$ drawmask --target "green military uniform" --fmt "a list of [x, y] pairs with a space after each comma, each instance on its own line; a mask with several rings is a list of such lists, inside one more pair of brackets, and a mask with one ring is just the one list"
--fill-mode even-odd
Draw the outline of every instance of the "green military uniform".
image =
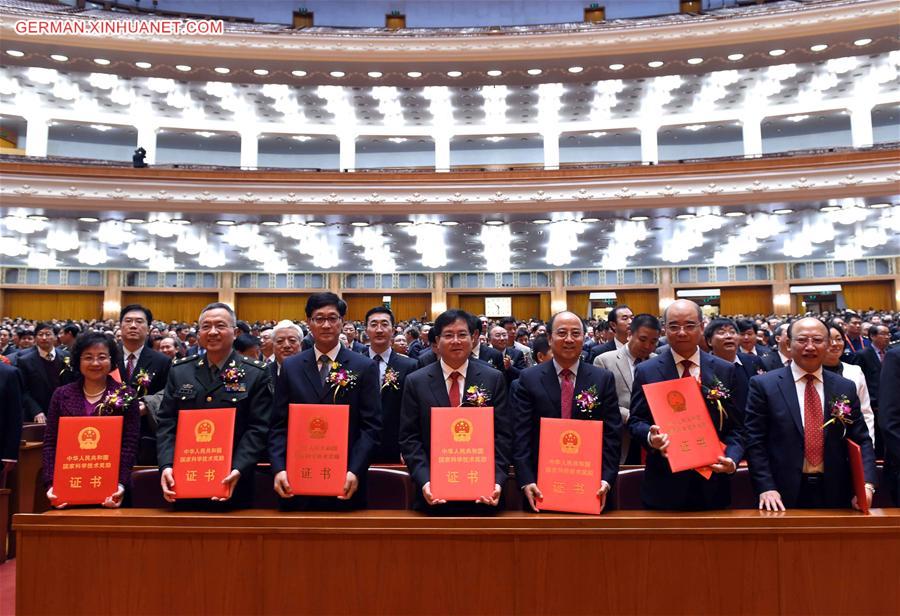
[[273, 385], [265, 363], [247, 358], [233, 351], [220, 367], [211, 365], [206, 355], [192, 356], [173, 362], [158, 414], [157, 449], [160, 471], [173, 465], [178, 414], [181, 409], [236, 408], [231, 468], [241, 471], [241, 477], [231, 499], [235, 504], [247, 506], [252, 498], [253, 472], [266, 447], [273, 400]]

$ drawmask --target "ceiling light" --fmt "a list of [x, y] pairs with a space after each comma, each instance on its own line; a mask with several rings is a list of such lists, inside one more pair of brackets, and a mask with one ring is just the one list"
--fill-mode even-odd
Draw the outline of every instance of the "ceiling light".
[[882, 202], [884, 203], [880, 203], [870, 204], [868, 207], [871, 209], [883, 209], [891, 207], [892, 203]]
[[615, 63], [608, 66], [609, 69], [613, 71], [618, 71], [624, 69], [625, 65], [619, 63]]
[[810, 47], [810, 50], [814, 52], [820, 52], [825, 50], [829, 47], [828, 46], [827, 44], [817, 44]]
[[127, 218], [123, 221], [130, 224], [142, 224], [146, 221], [145, 220], [136, 218]]
[[534, 69], [528, 69], [527, 71], [528, 75], [537, 76], [543, 73], [542, 69], [536, 68], [532, 68]]
[[462, 72], [457, 70], [451, 70], [446, 73], [449, 77], [453, 78], [457, 78], [461, 76], [462, 76]]
[[496, 143], [505, 139], [505, 137], [501, 136], [491, 136], [486, 138], [488, 141]]
[[725, 212], [724, 216], [734, 218], [740, 217], [744, 217], [746, 214], [745, 212], [733, 211], [729, 212]]
[[200, 136], [205, 138], [209, 138], [216, 135], [216, 133], [207, 131], [197, 131], [194, 133], [198, 136]]
[[696, 58], [691, 58], [687, 60], [687, 63], [691, 65], [696, 65], [701, 64], [704, 60], [703, 58], [695, 57]]
[[111, 130], [112, 128], [113, 127], [101, 124], [91, 124], [90, 127], [96, 130], [101, 132], [105, 132]]
[[325, 226], [326, 223], [322, 221], [318, 221], [314, 220], [308, 222], [307, 225], [311, 227], [321, 227]]
[[218, 220], [217, 219], [216, 224], [222, 226], [233, 226], [237, 224], [236, 221], [223, 219], [224, 220]]
[[693, 124], [689, 125], [686, 125], [682, 128], [689, 131], [696, 132], [705, 128], [706, 128], [706, 124]]
[[341, 71], [332, 71], [329, 73], [331, 77], [336, 78], [342, 78], [345, 76], [345, 72]]
[[11, 49], [6, 51], [7, 54], [14, 57], [23, 57], [24, 55], [25, 54], [21, 51]]
[[654, 61], [650, 61], [647, 65], [651, 68], [658, 68], [664, 65], [664, 61], [655, 60]]
[[595, 217], [583, 217], [585, 218], [581, 218], [581, 222], [586, 223], [594, 223], [599, 222], [600, 219]]
[[217, 67], [213, 70], [217, 73], [222, 74], [226, 74], [230, 73], [230, 69], [226, 67]]
[[835, 205], [827, 205], [829, 206], [825, 206], [821, 207], [819, 211], [825, 213], [838, 211], [842, 209], [841, 206]]
[[453, 227], [458, 225], [459, 223], [456, 221], [449, 220], [445, 221], [441, 221], [440, 224], [447, 227]]
[[192, 70], [190, 66], [180, 64], [175, 66], [175, 67], [178, 71], [185, 72]]
[[784, 55], [787, 51], [783, 49], [773, 49], [768, 52], [770, 56], [774, 57], [778, 57]]
[[551, 221], [548, 219], [536, 219], [532, 221], [533, 224], [538, 225], [545, 225], [550, 223]]
[[788, 214], [793, 213], [794, 210], [790, 208], [781, 208], [779, 209], [773, 210], [773, 213], [779, 215], [784, 215]]
[[142, 69], [150, 69], [152, 66], [152, 64], [148, 62], [144, 61], [137, 61], [139, 62], [135, 62], [135, 66]]
[[594, 132], [588, 133], [587, 135], [591, 137], [598, 138], [602, 137], [606, 135], [606, 132], [600, 131], [596, 131]]
[[635, 216], [630, 217], [630, 221], [637, 222], [645, 221], [649, 220], [649, 216], [640, 215]]
[[502, 71], [497, 69], [487, 70], [487, 75], [491, 77], [498, 77], [502, 75]]
[[171, 222], [174, 224], [184, 226], [189, 225], [192, 223], [188, 220], [184, 219], [173, 219]]
[[862, 38], [854, 41], [854, 45], [859, 46], [864, 46], [870, 44], [873, 40], [869, 38]]
[[45, 222], [49, 220], [48, 217], [41, 215], [28, 215], [27, 217], [28, 219], [40, 222]]
[[100, 222], [99, 221], [99, 219], [94, 217], [81, 217], [77, 219], [81, 222], [92, 223]]
[[95, 58], [93, 61], [97, 64], [102, 66], [106, 66], [110, 64], [110, 60], [102, 58]]
[[504, 224], [504, 221], [500, 220], [488, 220], [484, 222], [485, 225], [492, 226], [499, 226]]
[[373, 79], [381, 78], [383, 75], [383, 73], [379, 71], [370, 71], [366, 74], [371, 78], [375, 78]]
[[[682, 213], [684, 214], [679, 214], [675, 216], [676, 219], [681, 220], [685, 220], [692, 219], [696, 217], [696, 215], [691, 213]], [[632, 220], [636, 220], [633, 217]]]
[[279, 226], [281, 223], [277, 221], [262, 221], [260, 224], [263, 226], [273, 227], [275, 226]]
[[809, 118], [809, 115], [799, 114], [800, 115], [787, 116], [785, 119], [791, 122], [798, 123], [803, 121]]
[[313, 139], [313, 137], [305, 135], [295, 135], [291, 137], [293, 139], [301, 142], [305, 142]]
[[349, 224], [354, 227], [360, 227], [360, 228], [369, 226], [369, 223], [364, 221], [354, 221]]
[[580, 66], [573, 66], [568, 68], [568, 72], [575, 74], [582, 72], [584, 68]]
[[734, 53], [727, 56], [728, 60], [733, 61], [738, 61], [744, 58], [744, 54], [740, 53]]
[[407, 227], [413, 225], [413, 222], [409, 221], [399, 221], [393, 224], [397, 227]]
[[51, 54], [50, 57], [52, 60], [60, 62], [64, 62], [68, 61], [69, 57], [61, 54]]
[[422, 73], [418, 71], [409, 71], [408, 73], [407, 71], [407, 76], [411, 78], [420, 78], [422, 75]]
[[303, 70], [292, 70], [291, 74], [297, 77], [305, 77], [307, 74], [307, 72]]
[[254, 74], [261, 76], [265, 76], [269, 74], [269, 71], [266, 69], [255, 69], [253, 70]]

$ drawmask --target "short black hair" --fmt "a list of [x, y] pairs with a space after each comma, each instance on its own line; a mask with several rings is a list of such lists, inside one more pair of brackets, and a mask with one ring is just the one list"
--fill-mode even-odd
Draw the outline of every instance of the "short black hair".
[[611, 328], [617, 321], [620, 312], [626, 309], [631, 310], [629, 306], [625, 305], [616, 305], [608, 314], [608, 322], [607, 327]]
[[339, 314], [343, 319], [347, 310], [347, 306], [346, 302], [333, 292], [321, 292], [311, 295], [308, 299], [305, 308], [306, 317], [309, 319], [316, 310], [329, 306], [335, 306]]
[[537, 356], [540, 352], [545, 355], [550, 351], [549, 337], [541, 335], [534, 338], [531, 345], [533, 354], [535, 361], [537, 360]]
[[236, 327], [244, 334], [249, 335], [251, 331], [249, 324], [245, 321], [241, 320], [237, 320]]
[[634, 333], [642, 327], [649, 328], [661, 333], [661, 325], [657, 317], [648, 313], [641, 313], [634, 316], [629, 330]]
[[498, 325], [505, 328], [507, 324], [511, 324], [516, 325], [517, 323], [516, 319], [512, 317], [504, 317], [499, 320]]
[[437, 342], [437, 331], [435, 327], [431, 327], [426, 333], [426, 336], [429, 343], [431, 346]]
[[733, 322], [737, 333], [742, 334], [747, 331], [752, 329], [755, 333], [758, 329], [754, 321], [747, 319], [739, 319]]
[[76, 374], [80, 374], [80, 359], [85, 350], [92, 346], [99, 344], [105, 346], [108, 351], [110, 359], [110, 367], [113, 371], [118, 364], [119, 358], [119, 351], [118, 346], [112, 337], [100, 332], [87, 332], [78, 336], [73, 346], [71, 366], [73, 370]]
[[474, 334], [476, 332], [480, 334], [484, 333], [484, 324], [480, 317], [475, 315], [469, 314], [470, 323], [470, 333]]
[[36, 332], [32, 329], [22, 328], [24, 329], [19, 329], [16, 333], [16, 335], [20, 337], [24, 336], [29, 337], [34, 337]]
[[221, 302], [212, 302], [204, 307], [200, 312], [198, 316], [198, 327], [199, 325], [200, 317], [205, 313], [212, 310], [221, 309], [226, 311], [230, 316], [232, 320], [233, 326], [237, 327], [237, 318], [234, 309], [228, 304]]
[[258, 347], [260, 345], [260, 341], [258, 338], [248, 334], [241, 334], [234, 339], [233, 348], [237, 351], [241, 353], [254, 346]]
[[476, 330], [474, 321], [478, 318], [473, 315], [461, 309], [449, 309], [439, 315], [435, 321], [433, 326], [429, 331], [429, 340], [433, 332], [435, 342], [441, 334], [444, 328], [450, 325], [458, 320], [462, 320], [466, 323], [469, 334], [474, 336]]
[[843, 339], [846, 335], [844, 327], [838, 322], [834, 319], [830, 319], [826, 324], [830, 331], [832, 328], [838, 331]]
[[565, 310], [556, 313], [552, 315], [548, 324], [547, 323], [547, 328], [548, 332], [552, 332], [554, 320], [559, 315], [566, 312], [572, 314], [578, 318], [581, 324], [583, 333], [587, 333], [587, 327], [585, 322], [582, 318], [571, 311]]
[[376, 314], [386, 314], [389, 316], [391, 325], [393, 328], [395, 321], [394, 316], [392, 311], [387, 306], [382, 305], [371, 308], [366, 312], [364, 320], [364, 324], [367, 324], [369, 319], [371, 315]]
[[122, 308], [120, 312], [119, 319], [120, 324], [128, 312], [136, 311], [140, 311], [144, 313], [149, 326], [153, 319], [150, 309], [140, 304], [129, 304]]
[[80, 327], [75, 324], [71, 323], [63, 327], [62, 331], [76, 337], [81, 333]]
[[404, 331], [404, 334], [410, 334], [417, 338], [420, 336], [420, 329], [416, 327], [411, 325], [412, 326], [408, 326]]
[[867, 337], [871, 340], [873, 339], [873, 336], [877, 336], [880, 328], [883, 328], [887, 330], [890, 335], [890, 328], [882, 324], [872, 324], [867, 333]]
[[519, 327], [516, 331], [516, 335], [515, 333], [516, 338], [518, 338], [524, 336], [529, 336], [529, 334], [528, 330], [524, 327]]
[[54, 336], [58, 334], [58, 328], [50, 322], [40, 322], [35, 325], [34, 331], [34, 336], [38, 333], [43, 330], [48, 329], [54, 334]]
[[735, 333], [739, 331], [736, 324], [732, 319], [720, 317], [717, 317], [710, 321], [704, 330], [703, 334], [705, 339], [708, 342], [718, 330], [729, 326], [735, 329]]

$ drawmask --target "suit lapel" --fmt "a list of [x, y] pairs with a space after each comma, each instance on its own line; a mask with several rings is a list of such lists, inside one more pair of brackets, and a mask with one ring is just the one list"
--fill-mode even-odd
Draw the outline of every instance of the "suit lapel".
[[663, 381], [670, 380], [678, 378], [678, 373], [674, 361], [674, 356], [670, 348], [664, 353], [657, 357], [657, 369]]
[[624, 352], [620, 351], [617, 355], [616, 367], [629, 390], [632, 388], [633, 382], [633, 377], [630, 364], [630, 360]]
[[[443, 376], [443, 372], [441, 368], [440, 361], [431, 364], [424, 369], [428, 370], [429, 381], [432, 397], [432, 407], [450, 407], [450, 402], [449, 397]], [[471, 373], [471, 362], [469, 371]]]
[[561, 389], [557, 375], [555, 371], [555, 365], [551, 360], [544, 364], [541, 380], [550, 401], [550, 412], [552, 417], [561, 417]]
[[318, 398], [321, 399], [323, 392], [323, 387], [321, 383], [314, 349], [309, 351], [305, 356], [301, 357], [302, 366], [301, 371]]
[[797, 428], [801, 435], [803, 434], [803, 426], [801, 416], [800, 404], [797, 396], [795, 384], [792, 377], [792, 371], [788, 368], [782, 368], [779, 376], [778, 385], [786, 404], [790, 414]]

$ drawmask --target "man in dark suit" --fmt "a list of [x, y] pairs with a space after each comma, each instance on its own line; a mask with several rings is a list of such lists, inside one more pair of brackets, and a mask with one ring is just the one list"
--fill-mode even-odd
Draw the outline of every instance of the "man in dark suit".
[[0, 355], [6, 356], [15, 351], [15, 345], [11, 342], [12, 334], [10, 329], [3, 326], [0, 330]]
[[739, 336], [734, 320], [723, 318], [717, 318], [710, 321], [704, 331], [704, 336], [707, 341], [713, 355], [727, 362], [735, 365], [735, 378], [736, 386], [733, 392], [735, 403], [741, 412], [745, 410], [750, 379], [755, 376], [766, 372], [762, 365], [761, 358], [755, 355], [739, 352]]
[[785, 366], [791, 361], [790, 352], [790, 342], [787, 335], [787, 330], [790, 323], [782, 323], [776, 327], [775, 331], [776, 349], [768, 354], [761, 357], [762, 366], [767, 371], [772, 371]]
[[489, 337], [490, 347], [501, 353], [503, 362], [503, 372], [508, 384], [519, 377], [520, 372], [527, 367], [525, 357], [522, 352], [511, 345], [506, 329], [498, 325], [491, 328]]
[[282, 320], [269, 330], [271, 342], [273, 361], [267, 363], [272, 382], [275, 383], [282, 369], [283, 363], [286, 359], [301, 352], [301, 345], [303, 334], [301, 328], [290, 320]]
[[[790, 366], [756, 377], [751, 381], [745, 420], [747, 458], [753, 483], [759, 495], [759, 509], [783, 511], [787, 508], [840, 508], [858, 505], [853, 489], [844, 436], [861, 447], [868, 502], [870, 506], [875, 482], [875, 459], [871, 441], [862, 416], [854, 382], [821, 368], [830, 342], [827, 327], [819, 320], [813, 317], [796, 320], [788, 330], [793, 361]], [[847, 409], [846, 423], [833, 418], [842, 399]]]
[[[518, 379], [513, 402], [514, 429], [513, 458], [517, 481], [532, 509], [538, 512], [542, 493], [537, 483], [541, 417], [603, 421], [601, 487], [597, 494], [602, 509], [605, 505], [607, 494], [614, 484], [618, 472], [621, 442], [622, 419], [618, 406], [615, 378], [609, 370], [591, 365], [581, 360], [582, 345], [586, 329], [583, 321], [572, 312], [561, 312], [553, 316], [549, 321], [550, 343], [553, 353], [553, 360], [523, 371]], [[591, 388], [596, 390], [596, 404], [590, 408], [579, 406], [578, 395]]]
[[633, 385], [631, 409], [628, 425], [632, 438], [648, 450], [645, 473], [641, 489], [642, 501], [647, 508], [674, 510], [701, 510], [727, 508], [730, 503], [730, 487], [729, 476], [735, 472], [737, 463], [743, 458], [742, 416], [735, 403], [733, 395], [722, 401], [725, 412], [724, 421], [713, 404], [707, 404], [711, 419], [720, 440], [726, 447], [724, 454], [710, 467], [714, 473], [708, 480], [693, 470], [673, 473], [665, 457], [670, 438], [654, 422], [643, 388], [644, 383], [653, 383], [688, 377], [694, 378], [705, 388], [709, 388], [716, 379], [732, 393], [735, 389], [735, 366], [700, 350], [698, 344], [702, 335], [702, 312], [696, 303], [684, 299], [673, 302], [665, 311], [665, 326], [669, 347], [654, 358], [646, 360], [636, 367]]
[[[876, 421], [880, 411], [881, 403], [880, 387], [882, 367], [891, 337], [890, 330], [885, 325], [872, 325], [868, 332], [868, 340], [871, 344], [855, 355], [855, 363], [862, 368], [870, 398], [872, 409], [876, 416]], [[875, 439], [875, 449], [876, 457], [884, 456], [884, 448], [880, 428], [876, 424]]]
[[[265, 447], [272, 406], [272, 384], [263, 362], [248, 359], [233, 350], [236, 327], [235, 313], [227, 304], [217, 302], [208, 305], [201, 312], [198, 319], [200, 343], [207, 352], [201, 356], [195, 355], [176, 361], [169, 372], [163, 398], [159, 408], [157, 437], [161, 487], [166, 501], [175, 502], [178, 489], [172, 468], [174, 460], [178, 416], [181, 409], [236, 408], [231, 471], [222, 481], [228, 488], [228, 495], [223, 498], [212, 498], [220, 505], [208, 505], [215, 508], [230, 507], [246, 507], [252, 505], [255, 468]], [[225, 381], [228, 369], [235, 369], [239, 376], [237, 382]]]
[[755, 322], [750, 319], [738, 319], [735, 323], [739, 340], [740, 352], [747, 355], [752, 355], [761, 357], [771, 352], [770, 348], [759, 343], [758, 338], [758, 328]]
[[348, 348], [356, 353], [368, 354], [368, 347], [358, 341], [358, 332], [353, 322], [345, 322], [343, 326], [342, 331], [348, 339]]
[[596, 344], [591, 349], [588, 361], [592, 365], [597, 357], [603, 353], [621, 348], [627, 343], [630, 333], [630, 327], [633, 317], [633, 313], [629, 307], [625, 305], [613, 307], [608, 316], [608, 328], [613, 334], [613, 338], [602, 344]]
[[[348, 305], [334, 293], [323, 292], [311, 295], [307, 302], [305, 311], [314, 341], [314, 347], [286, 359], [276, 384], [275, 401], [269, 447], [276, 493], [284, 499], [283, 506], [289, 509], [320, 509], [331, 510], [364, 508], [366, 504], [366, 481], [369, 464], [378, 445], [382, 429], [381, 397], [379, 393], [379, 371], [374, 361], [341, 345], [339, 338]], [[296, 496], [292, 490], [286, 468], [288, 413], [291, 403], [310, 404], [349, 404], [348, 467], [342, 495], [336, 498]], [[335, 364], [357, 376], [354, 386], [337, 390], [326, 381]]]
[[383, 305], [371, 308], [365, 316], [366, 334], [370, 342], [366, 354], [378, 365], [383, 425], [380, 443], [373, 456], [373, 462], [384, 463], [397, 463], [401, 462], [399, 440], [400, 413], [403, 389], [408, 375], [418, 369], [417, 362], [392, 350], [391, 345], [394, 326], [394, 315], [390, 309]]
[[45, 423], [51, 397], [56, 388], [71, 381], [73, 374], [68, 363], [68, 352], [56, 350], [57, 333], [54, 325], [44, 322], [37, 324], [34, 331], [35, 347], [18, 352], [13, 360], [21, 375], [24, 388], [24, 403], [25, 421], [31, 422]]
[[884, 481], [892, 496], [894, 506], [900, 506], [900, 346], [894, 346], [886, 353], [882, 368], [880, 390], [882, 401], [878, 417], [878, 423], [884, 442], [885, 461], [884, 474]]
[[419, 355], [427, 348], [420, 339], [420, 329], [414, 326], [411, 326], [405, 329], [404, 335], [407, 340], [407, 354], [412, 359], [418, 359]]
[[[19, 374], [15, 368], [0, 362], [0, 407], [0, 462], [0, 488], [5, 487], [5, 479], [15, 466], [17, 462], [23, 421], [22, 414], [22, 392]], [[0, 523], [6, 524], [7, 520], [3, 519]]]
[[436, 333], [433, 326], [428, 330], [427, 337], [430, 347], [430, 348], [422, 350], [419, 354], [416, 360], [419, 368], [429, 365], [438, 361]]
[[862, 332], [862, 320], [859, 314], [853, 311], [846, 311], [843, 320], [845, 324], [846, 336], [846, 344], [845, 353], [858, 354], [867, 347], [871, 345], [871, 341], [863, 337]]
[[473, 345], [472, 356], [476, 359], [489, 363], [498, 371], [504, 372], [504, 365], [503, 356], [501, 352], [485, 344], [480, 344], [480, 337], [484, 331], [484, 325], [480, 318], [473, 315], [472, 317], [475, 330], [473, 341]]
[[[502, 374], [482, 362], [473, 360], [471, 354], [476, 330], [474, 317], [465, 311], [453, 309], [443, 313], [436, 319], [432, 329], [437, 339], [439, 360], [410, 374], [406, 380], [401, 406], [400, 441], [401, 452], [417, 489], [414, 507], [419, 510], [449, 512], [478, 512], [481, 505], [496, 507], [499, 502], [502, 487], [507, 477], [510, 443], [510, 433], [507, 418], [507, 387]], [[472, 386], [478, 386], [487, 392], [490, 404], [494, 409], [495, 471], [495, 485], [493, 493], [483, 495], [477, 500], [478, 506], [473, 508], [466, 503], [450, 503], [433, 497], [430, 486], [431, 412], [432, 407], [462, 406], [465, 402], [465, 391]]]

